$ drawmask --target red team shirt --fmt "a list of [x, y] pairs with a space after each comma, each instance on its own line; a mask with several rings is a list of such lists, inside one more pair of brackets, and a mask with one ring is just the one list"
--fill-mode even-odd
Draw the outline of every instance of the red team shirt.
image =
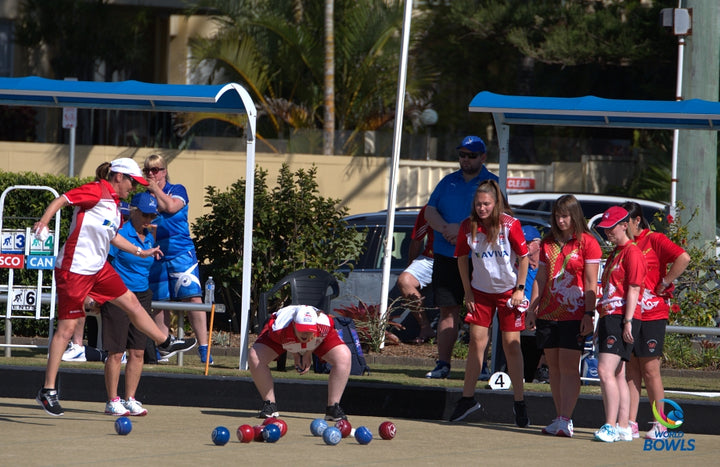
[[454, 257], [466, 256], [471, 254], [473, 267], [471, 283], [472, 288], [485, 293], [496, 294], [506, 292], [515, 287], [517, 278], [517, 259], [528, 254], [526, 242], [519, 221], [510, 215], [503, 213], [500, 218], [501, 227], [495, 243], [488, 243], [485, 228], [479, 223], [477, 233], [474, 240], [470, 233], [471, 225], [469, 217], [460, 224]]
[[582, 233], [580, 239], [575, 236], [563, 246], [551, 238], [544, 239], [541, 244], [539, 263], [544, 265], [548, 274], [548, 278], [545, 282], [544, 290], [540, 291], [541, 300], [539, 304], [537, 318], [546, 320], [561, 321], [581, 320], [584, 315], [585, 307], [584, 270], [586, 264], [599, 264], [602, 256], [602, 251], [596, 239], [588, 233]]
[[119, 199], [112, 187], [107, 181], [101, 180], [80, 186], [67, 192], [63, 195], [74, 208], [74, 213], [69, 236], [58, 255], [55, 268], [82, 275], [94, 275], [103, 268], [109, 252], [110, 242], [116, 235], [121, 223], [121, 215], [119, 209]]
[[425, 244], [425, 248], [422, 255], [433, 259], [433, 249], [432, 249], [434, 237], [434, 232], [425, 218], [425, 212], [427, 205], [422, 208], [417, 217], [415, 223], [413, 230], [411, 234], [411, 239], [419, 241], [427, 236], [427, 240]]
[[[669, 319], [669, 305], [666, 298], [657, 296], [654, 292], [657, 284], [661, 282], [667, 272], [668, 266], [686, 251], [674, 243], [663, 234], [645, 229], [635, 238], [635, 242], [643, 253], [647, 266], [647, 273], [644, 284], [645, 288], [641, 298], [642, 315], [640, 320], [645, 321]], [[672, 292], [672, 286], [667, 290], [668, 294]]]
[[301, 343], [295, 336], [293, 321], [295, 314], [295, 306], [288, 306], [272, 314], [270, 319], [262, 331], [256, 342], [261, 343], [269, 347], [279, 355], [285, 352], [294, 353], [303, 353], [309, 351], [321, 357], [337, 345], [345, 345], [335, 330], [332, 318], [318, 310], [317, 327], [314, 339], [306, 343]]
[[633, 319], [641, 319], [641, 309], [640, 302], [643, 295], [643, 287], [647, 269], [644, 256], [636, 244], [631, 241], [622, 246], [617, 246], [607, 260], [602, 277], [602, 286], [603, 294], [598, 303], [597, 309], [601, 318], [608, 315], [624, 315], [627, 290], [630, 285], [639, 285], [641, 289], [637, 305], [633, 315]]

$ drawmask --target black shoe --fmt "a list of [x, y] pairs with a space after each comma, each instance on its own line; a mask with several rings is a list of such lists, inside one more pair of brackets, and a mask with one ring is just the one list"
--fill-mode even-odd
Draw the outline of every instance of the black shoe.
[[327, 406], [326, 411], [325, 420], [332, 421], [347, 420], [347, 417], [342, 409], [337, 402], [331, 406]]
[[169, 358], [173, 356], [179, 352], [185, 352], [193, 348], [196, 344], [196, 339], [192, 338], [184, 339], [178, 339], [170, 335], [170, 342], [165, 346], [158, 346], [157, 348], [160, 354], [164, 358]]
[[56, 389], [47, 389], [43, 388], [37, 393], [36, 400], [45, 411], [49, 414], [53, 416], [61, 416], [65, 414], [59, 402]]
[[525, 403], [524, 399], [523, 401], [514, 401], [513, 411], [515, 418], [515, 423], [518, 427], [525, 428], [529, 426], [530, 422]]
[[274, 417], [279, 417], [279, 413], [277, 409], [276, 403], [268, 400], [263, 401], [263, 405], [257, 417], [263, 419]]
[[549, 370], [548, 366], [544, 365], [540, 366], [542, 367], [537, 368], [534, 378], [533, 383], [549, 383]]
[[474, 397], [462, 397], [457, 403], [454, 411], [448, 420], [451, 422], [456, 422], [461, 420], [473, 412], [477, 411], [481, 408], [481, 404], [476, 401]]

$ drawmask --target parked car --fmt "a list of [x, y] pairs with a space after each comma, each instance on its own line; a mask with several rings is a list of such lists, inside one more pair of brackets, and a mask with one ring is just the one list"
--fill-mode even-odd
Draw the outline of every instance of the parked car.
[[[591, 230], [599, 241], [606, 241], [603, 229], [596, 228], [605, 210], [612, 206], [621, 204], [627, 201], [637, 202], [641, 207], [645, 218], [657, 230], [661, 232], [665, 230], [665, 223], [659, 220], [656, 214], [660, 213], [660, 219], [665, 220], [669, 212], [669, 204], [667, 203], [635, 198], [618, 196], [580, 193], [572, 193], [580, 203]], [[508, 201], [511, 206], [519, 208], [551, 211], [555, 200], [565, 193], [543, 192], [521, 192], [508, 194]], [[720, 225], [716, 225], [716, 255], [720, 259]]]
[[[352, 271], [345, 269], [347, 280], [340, 282], [340, 296], [332, 302], [334, 308], [357, 304], [360, 300], [367, 304], [380, 304], [384, 249], [384, 242], [387, 235], [387, 210], [378, 212], [353, 215], [345, 218], [349, 225], [365, 238], [364, 242], [365, 246], [363, 254], [354, 262]], [[420, 208], [398, 208], [395, 213], [395, 220], [393, 236], [393, 250], [391, 255], [390, 278], [390, 289], [394, 288], [398, 275], [408, 266], [408, 253], [413, 227]], [[516, 209], [513, 214], [525, 225], [533, 225], [543, 234], [550, 228], [549, 217], [551, 213], [524, 209]], [[390, 297], [398, 294], [391, 290]]]

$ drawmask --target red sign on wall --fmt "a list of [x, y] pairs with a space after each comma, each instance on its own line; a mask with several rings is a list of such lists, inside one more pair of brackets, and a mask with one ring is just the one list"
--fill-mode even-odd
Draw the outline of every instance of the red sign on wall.
[[0, 254], [0, 268], [7, 268], [20, 269], [24, 268], [24, 255], [12, 254]]
[[508, 177], [507, 180], [507, 186], [506, 186], [508, 190], [523, 190], [523, 191], [535, 189], [535, 178], [530, 178]]

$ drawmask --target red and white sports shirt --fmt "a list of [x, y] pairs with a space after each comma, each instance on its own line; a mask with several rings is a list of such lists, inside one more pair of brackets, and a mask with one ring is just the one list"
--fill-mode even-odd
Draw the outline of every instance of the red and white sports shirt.
[[542, 320], [561, 321], [581, 320], [584, 315], [585, 307], [584, 275], [586, 264], [599, 264], [602, 256], [602, 252], [598, 242], [593, 236], [587, 233], [582, 233], [580, 239], [575, 236], [569, 241], [563, 245], [557, 242], [551, 237], [544, 239], [541, 244], [539, 263], [544, 265], [547, 276], [543, 290], [539, 291], [541, 298], [539, 303], [537, 317]]
[[489, 243], [486, 234], [485, 228], [480, 224], [474, 237], [470, 232], [471, 226], [469, 217], [460, 224], [455, 252], [455, 257], [471, 255], [473, 267], [471, 283], [472, 288], [487, 293], [503, 293], [515, 287], [517, 278], [517, 271], [516, 267], [518, 258], [528, 254], [526, 242], [519, 221], [510, 215], [503, 213], [500, 218], [501, 226], [497, 239], [494, 243]]
[[[663, 234], [645, 229], [635, 238], [635, 242], [643, 253], [647, 266], [647, 273], [644, 284], [645, 288], [641, 297], [642, 321], [669, 319], [669, 306], [666, 297], [658, 297], [654, 292], [657, 284], [661, 282], [667, 272], [668, 266], [686, 251], [674, 243]], [[673, 288], [671, 285], [666, 292], [670, 297]]]
[[107, 258], [111, 241], [116, 235], [121, 223], [121, 215], [118, 207], [119, 203], [118, 196], [110, 184], [104, 180], [86, 184], [62, 194], [74, 208], [73, 217], [68, 238], [59, 253], [56, 262], [56, 269], [60, 269], [83, 275], [92, 275], [101, 270]]
[[597, 306], [600, 318], [609, 315], [623, 315], [625, 311], [626, 295], [630, 285], [640, 286], [640, 293], [637, 305], [634, 311], [633, 319], [641, 319], [641, 311], [640, 300], [642, 296], [647, 268], [643, 254], [635, 243], [628, 242], [623, 246], [617, 246], [607, 260], [602, 277], [602, 286], [603, 294]]

